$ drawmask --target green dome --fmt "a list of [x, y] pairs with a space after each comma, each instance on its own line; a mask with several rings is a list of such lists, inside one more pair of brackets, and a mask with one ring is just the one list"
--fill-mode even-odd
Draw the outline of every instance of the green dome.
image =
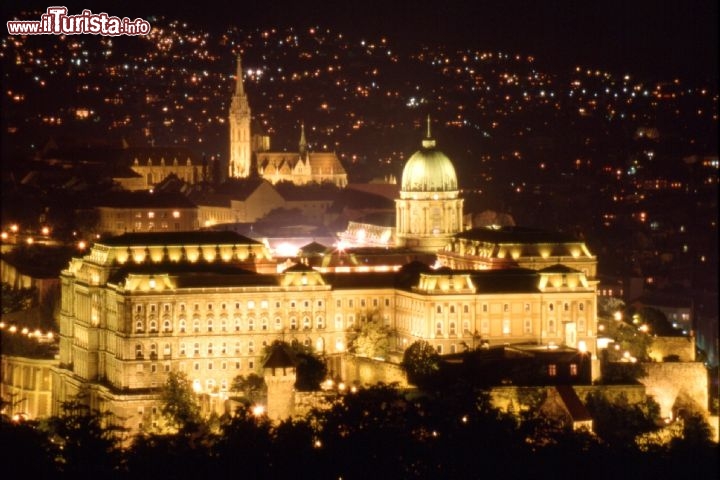
[[435, 141], [429, 137], [422, 141], [422, 148], [411, 156], [404, 168], [402, 176], [401, 191], [410, 192], [445, 192], [458, 190], [457, 176], [451, 160], [443, 153], [435, 148]]

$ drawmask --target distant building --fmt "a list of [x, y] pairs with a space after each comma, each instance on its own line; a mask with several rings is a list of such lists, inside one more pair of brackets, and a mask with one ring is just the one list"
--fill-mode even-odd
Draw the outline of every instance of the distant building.
[[191, 192], [190, 197], [193, 202], [198, 205], [198, 219], [200, 227], [205, 228], [220, 224], [242, 223], [255, 222], [273, 210], [285, 206], [285, 200], [269, 182], [260, 178], [247, 178], [243, 179], [230, 179], [210, 191]]
[[117, 235], [128, 232], [149, 232], [186, 231], [198, 229], [198, 207], [182, 194], [164, 193], [152, 193], [144, 192], [113, 192], [96, 202], [95, 210], [98, 214], [97, 230], [110, 235]]
[[303, 185], [313, 183], [330, 183], [343, 189], [347, 184], [347, 173], [334, 152], [312, 152], [308, 147], [303, 124], [301, 128], [300, 139], [297, 152], [270, 152], [270, 137], [253, 136], [251, 132], [251, 113], [247, 96], [243, 87], [241, 60], [238, 55], [235, 91], [231, 101], [229, 116], [230, 134], [229, 178], [245, 178], [251, 175], [253, 159], [259, 175], [273, 184], [281, 182], [291, 182], [297, 185]]

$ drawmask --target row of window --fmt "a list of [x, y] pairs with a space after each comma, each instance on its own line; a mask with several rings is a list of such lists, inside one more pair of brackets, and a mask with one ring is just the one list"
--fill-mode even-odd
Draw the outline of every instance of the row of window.
[[[234, 344], [230, 344], [223, 342], [219, 344], [207, 343], [204, 349], [198, 341], [192, 344], [179, 343], [179, 356], [183, 357], [188, 355], [199, 356], [203, 353], [209, 356], [216, 355], [242, 355], [241, 342], [234, 342]], [[145, 359], [145, 346], [141, 343], [135, 344], [135, 353], [136, 359]], [[147, 348], [150, 359], [156, 359], [158, 356], [158, 343], [151, 343]], [[170, 343], [165, 343], [162, 349], [162, 354], [164, 358], [168, 358], [172, 356], [172, 347]], [[249, 341], [247, 345], [247, 354], [251, 355], [255, 354], [255, 341]], [[263, 340], [262, 347], [267, 347], [267, 342]]]
[[[510, 303], [503, 303], [503, 312], [506, 313], [510, 312]], [[445, 310], [442, 305], [437, 305], [435, 309], [436, 313], [443, 313]], [[568, 312], [570, 311], [570, 304], [566, 301], [563, 305], [563, 311]], [[523, 312], [530, 312], [530, 304], [526, 302], [523, 306]], [[581, 302], [578, 306], [578, 311], [585, 312], [585, 304]], [[463, 313], [470, 313], [470, 305], [463, 305]], [[488, 313], [488, 304], [484, 303], [482, 307], [482, 313]], [[455, 313], [455, 305], [451, 305], [447, 308], [449, 313]], [[548, 306], [548, 310], [552, 312], [555, 311], [555, 304], [551, 303]]]
[[[445, 334], [446, 325], [444, 321], [435, 321], [435, 337], [442, 336]], [[508, 335], [512, 334], [512, 323], [510, 319], [502, 319], [502, 335]], [[533, 322], [531, 318], [525, 318], [523, 321], [523, 334], [533, 334]], [[447, 322], [447, 332], [449, 336], [453, 336], [458, 335], [458, 323], [454, 321]], [[490, 323], [487, 319], [483, 319], [480, 323], [480, 334], [487, 335], [490, 333]], [[556, 320], [551, 318], [547, 320], [547, 334], [552, 335], [556, 334]], [[462, 322], [462, 335], [471, 335], [470, 322], [466, 320]], [[586, 328], [586, 322], [584, 318], [579, 318], [577, 324], [578, 332], [584, 332]], [[422, 328], [422, 321], [416, 321], [415, 325], [417, 331]]]
[[[232, 331], [237, 332], [244, 331], [255, 331], [257, 326], [258, 331], [268, 331], [271, 327], [268, 319], [263, 317], [257, 324], [254, 318], [250, 317], [244, 323], [239, 319], [235, 319], [231, 326], [226, 319], [221, 319], [217, 325], [212, 319], [208, 319], [202, 326], [199, 319], [193, 320], [191, 325], [192, 333], [203, 333], [224, 332]], [[148, 333], [158, 333], [159, 323], [155, 320], [150, 320], [148, 323], [141, 319], [136, 319], [134, 327], [134, 333], [145, 333], [146, 329]], [[300, 323], [296, 317], [289, 318], [289, 330], [295, 330], [301, 329], [308, 330], [313, 327], [310, 317], [305, 316]], [[180, 334], [190, 332], [188, 322], [183, 319], [178, 321], [178, 330]], [[168, 319], [162, 321], [162, 333], [170, 333], [173, 331], [173, 323]], [[276, 317], [272, 325], [273, 330], [281, 331], [284, 327], [281, 317]], [[326, 327], [324, 317], [320, 316], [315, 318], [315, 328], [320, 329], [324, 329]], [[348, 322], [352, 325], [352, 320]]]
[[[226, 311], [233, 307], [236, 311], [245, 308], [250, 311], [257, 308], [264, 309], [268, 309], [270, 304], [269, 300], [254, 301], [256, 300], [250, 300], [243, 302], [219, 303], [219, 311]], [[380, 299], [374, 298], [370, 300], [366, 299], [359, 299], [356, 306], [355, 299], [345, 299], [346, 308], [351, 308], [380, 308]], [[318, 300], [314, 301], [308, 300], [299, 301], [291, 299], [288, 303], [289, 309], [301, 307], [309, 309], [313, 303], [316, 308], [324, 308], [325, 304], [323, 300]], [[144, 304], [135, 304], [135, 312], [139, 314], [146, 312], [151, 314], [159, 311], [158, 305], [154, 304], [142, 305]], [[166, 314], [170, 313], [172, 309], [172, 305], [168, 303], [162, 305], [162, 312]], [[179, 312], [185, 312], [191, 309], [184, 303], [179, 303], [178, 308]], [[215, 304], [211, 303], [205, 303], [205, 310], [209, 312], [215, 310]], [[191, 310], [197, 312], [201, 310], [201, 303], [193, 303]], [[336, 299], [336, 308], [343, 308], [343, 299]], [[282, 307], [282, 301], [273, 301], [274, 306], [277, 310]], [[390, 298], [385, 298], [383, 304], [386, 307], [390, 307]]]

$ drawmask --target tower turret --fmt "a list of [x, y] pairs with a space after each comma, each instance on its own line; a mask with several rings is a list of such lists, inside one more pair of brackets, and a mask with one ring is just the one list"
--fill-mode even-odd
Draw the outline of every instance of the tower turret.
[[229, 168], [228, 175], [232, 178], [244, 178], [249, 176], [251, 164], [251, 138], [250, 125], [251, 113], [247, 96], [244, 90], [241, 58], [238, 54], [237, 60], [235, 90], [231, 100], [229, 115], [230, 141]]

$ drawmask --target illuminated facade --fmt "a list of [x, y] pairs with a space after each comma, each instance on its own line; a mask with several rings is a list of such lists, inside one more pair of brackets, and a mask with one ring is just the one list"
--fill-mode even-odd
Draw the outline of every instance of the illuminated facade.
[[416, 262], [396, 272], [321, 273], [301, 263], [279, 272], [264, 245], [231, 232], [185, 232], [181, 233], [127, 234], [97, 243], [86, 257], [73, 259], [62, 275], [59, 366], [53, 371], [53, 409], [80, 392], [87, 392], [91, 407], [112, 412], [134, 429], [153, 423], [158, 391], [171, 371], [186, 372], [197, 392], [223, 400], [235, 376], [261, 372], [264, 347], [279, 339], [305, 344], [329, 356], [345, 352], [355, 326], [374, 311], [396, 332], [391, 341], [396, 356], [417, 339], [428, 340], [440, 353], [451, 353], [478, 346], [522, 342], [545, 345], [566, 345], [593, 354], [596, 325], [596, 284], [580, 272], [558, 265], [541, 270], [467, 271], [435, 270]]
[[244, 178], [249, 176], [252, 158], [250, 121], [251, 119], [251, 113], [247, 96], [244, 90], [242, 75], [241, 57], [238, 54], [237, 61], [236, 81], [235, 90], [231, 102], [229, 114], [230, 142], [229, 178]]
[[299, 185], [305, 185], [311, 183], [331, 183], [341, 188], [347, 186], [347, 173], [334, 152], [311, 152], [306, 141], [304, 126], [302, 124], [298, 152], [270, 152], [270, 137], [258, 135], [253, 137], [251, 131], [251, 112], [243, 84], [241, 60], [238, 55], [235, 91], [233, 95], [229, 114], [230, 134], [229, 178], [245, 178], [250, 176], [253, 156], [257, 166], [257, 171], [260, 176], [273, 184], [286, 181]]
[[[260, 151], [255, 152], [259, 175], [274, 184], [285, 181], [291, 182], [297, 185], [305, 185], [311, 183], [331, 183], [340, 188], [347, 187], [347, 173], [334, 152], [313, 152], [309, 151], [305, 135], [304, 125], [301, 125], [301, 134], [298, 152], [282, 152]], [[269, 139], [267, 145], [269, 149]]]
[[436, 148], [436, 142], [432, 139], [430, 129], [430, 118], [427, 120], [427, 136], [422, 142], [422, 148], [412, 155], [404, 167], [400, 192], [400, 198], [396, 200], [396, 227], [395, 236], [397, 245], [428, 252], [436, 252], [445, 246], [453, 235], [463, 230], [463, 201], [459, 196], [457, 177], [452, 163], [448, 157]]
[[504, 227], [500, 228], [477, 228], [458, 233], [444, 247], [437, 252], [437, 258], [442, 265], [455, 269], [485, 269], [528, 268], [538, 270], [557, 264], [566, 265], [583, 273], [589, 278], [595, 279], [597, 275], [597, 257], [591, 254], [584, 241], [567, 234], [519, 227]]

